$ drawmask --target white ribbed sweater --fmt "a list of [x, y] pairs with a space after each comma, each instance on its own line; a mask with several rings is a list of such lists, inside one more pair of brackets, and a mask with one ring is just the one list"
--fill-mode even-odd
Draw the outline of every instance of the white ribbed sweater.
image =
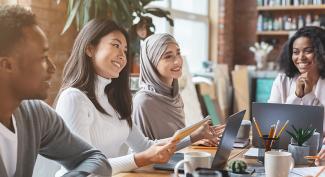
[[[133, 154], [127, 154], [127, 149], [123, 148], [124, 143], [128, 145], [134, 152], [142, 152], [156, 142], [152, 141], [145, 137], [135, 125], [130, 129], [126, 120], [120, 120], [119, 115], [113, 108], [108, 101], [106, 94], [104, 92], [105, 87], [112, 81], [99, 76], [97, 76], [95, 93], [99, 103], [111, 116], [106, 115], [99, 112], [86, 95], [78, 89], [74, 88], [69, 88], [63, 91], [60, 96], [57, 103], [56, 110], [63, 118], [69, 128], [83, 139], [97, 148], [107, 157], [109, 162], [112, 167], [112, 173], [113, 175], [123, 171], [129, 171], [138, 167], [135, 163]], [[190, 138], [187, 138], [176, 148], [179, 149], [190, 144]], [[65, 171], [61, 169], [57, 175]]]
[[[280, 73], [277, 77], [273, 83], [273, 84], [270, 97], [268, 101], [270, 103], [294, 104], [309, 105], [324, 106], [325, 104], [325, 79], [319, 78], [319, 79], [316, 85], [313, 89], [313, 91], [307, 94], [303, 97], [301, 98], [297, 97], [295, 93], [296, 87], [296, 81], [298, 77], [299, 76], [296, 76], [292, 78], [287, 77], [284, 73]], [[323, 133], [325, 136], [325, 115], [324, 113]]]

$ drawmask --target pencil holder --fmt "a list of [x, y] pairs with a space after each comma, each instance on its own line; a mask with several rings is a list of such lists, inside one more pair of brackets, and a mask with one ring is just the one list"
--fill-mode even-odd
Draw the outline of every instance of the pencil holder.
[[258, 140], [259, 145], [258, 154], [258, 161], [264, 163], [264, 156], [265, 152], [267, 152], [273, 150], [278, 150], [279, 148], [279, 138], [269, 138], [268, 135], [263, 135], [263, 137], [260, 137]]

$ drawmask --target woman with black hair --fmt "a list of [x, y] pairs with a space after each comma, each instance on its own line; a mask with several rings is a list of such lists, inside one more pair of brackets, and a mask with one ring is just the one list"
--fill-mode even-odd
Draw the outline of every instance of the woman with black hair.
[[299, 104], [306, 105], [325, 105], [325, 92], [321, 91], [325, 89], [325, 32], [321, 27], [309, 26], [300, 29], [294, 34], [284, 46], [280, 58], [280, 68], [285, 72], [278, 75], [273, 84], [271, 94], [268, 102], [273, 103]]
[[[128, 46], [128, 36], [125, 30], [110, 20], [106, 20], [94, 19], [87, 23], [79, 33], [74, 44], [71, 55], [65, 66], [63, 74], [63, 81], [61, 89], [57, 99], [56, 110], [62, 117], [69, 128], [87, 142], [103, 152], [106, 156], [112, 168], [112, 174], [116, 174], [123, 171], [129, 171], [144, 166], [155, 163], [163, 163], [167, 162], [176, 149], [177, 150], [192, 144], [190, 137], [185, 138], [177, 144], [170, 138], [158, 140], [148, 140], [136, 126], [134, 126], [131, 118], [132, 106], [131, 92], [129, 88], [129, 83]], [[207, 132], [201, 128], [194, 134], [200, 137]], [[134, 152], [130, 155], [125, 148], [124, 144], [128, 145]], [[66, 170], [62, 169], [55, 176], [60, 176], [64, 174]]]
[[[312, 26], [304, 27], [298, 30], [284, 45], [279, 59], [280, 67], [284, 72], [278, 75], [273, 84], [272, 90], [268, 102], [273, 103], [298, 104], [307, 105], [313, 105], [324, 106], [325, 104], [325, 32], [323, 28]], [[319, 155], [325, 160], [325, 152], [323, 149]], [[323, 134], [325, 134], [325, 123], [324, 126]], [[319, 164], [318, 160], [315, 164]], [[325, 138], [323, 142], [325, 143]]]

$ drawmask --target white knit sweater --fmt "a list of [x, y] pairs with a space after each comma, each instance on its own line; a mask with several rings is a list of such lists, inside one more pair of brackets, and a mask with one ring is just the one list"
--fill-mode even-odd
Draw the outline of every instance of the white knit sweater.
[[[68, 88], [62, 92], [58, 100], [56, 110], [63, 118], [69, 128], [83, 139], [100, 150], [107, 158], [112, 167], [112, 173], [113, 175], [123, 171], [130, 171], [137, 168], [134, 159], [134, 154], [127, 154], [127, 149], [123, 148], [125, 143], [135, 152], [142, 152], [156, 142], [152, 141], [145, 137], [134, 124], [130, 130], [126, 120], [120, 120], [119, 115], [110, 104], [104, 91], [105, 87], [112, 81], [99, 76], [97, 76], [95, 93], [99, 103], [111, 116], [99, 112], [86, 95], [86, 94], [75, 88]], [[178, 149], [182, 146], [183, 147], [190, 144], [190, 139], [186, 138], [181, 144]], [[61, 168], [61, 169], [56, 176], [60, 176], [65, 170]]]

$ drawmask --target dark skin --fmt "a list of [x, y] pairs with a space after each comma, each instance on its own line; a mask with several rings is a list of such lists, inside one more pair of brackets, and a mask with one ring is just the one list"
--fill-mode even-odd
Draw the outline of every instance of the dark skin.
[[14, 128], [12, 122], [12, 116], [14, 112], [20, 104], [22, 100], [29, 99], [46, 99], [48, 95], [48, 90], [50, 86], [50, 80], [52, 75], [55, 71], [55, 67], [51, 60], [48, 57], [48, 41], [43, 31], [36, 25], [27, 26], [22, 29], [23, 33], [23, 37], [16, 44], [7, 55], [0, 56], [0, 96], [1, 100], [0, 105], [0, 122], [11, 131], [14, 132]]
[[[296, 88], [295, 92], [296, 96], [301, 98], [305, 96], [307, 94], [312, 92], [314, 86], [316, 86], [320, 76], [317, 67], [315, 52], [310, 39], [306, 37], [299, 37], [294, 41], [293, 45], [293, 49], [292, 60], [297, 69], [299, 70], [300, 74], [297, 79], [296, 84]], [[316, 165], [321, 165], [321, 161], [324, 161], [325, 157], [325, 151], [323, 148], [318, 154], [319, 158], [315, 162]], [[325, 142], [325, 137], [323, 140], [323, 145]]]
[[297, 80], [296, 85], [296, 90], [295, 92], [297, 96], [301, 98], [312, 91], [314, 86], [316, 85], [319, 78], [319, 72], [317, 68], [315, 52], [310, 39], [306, 37], [300, 37], [295, 40], [293, 44], [293, 51], [292, 58], [293, 62], [300, 73], [300, 75]]

